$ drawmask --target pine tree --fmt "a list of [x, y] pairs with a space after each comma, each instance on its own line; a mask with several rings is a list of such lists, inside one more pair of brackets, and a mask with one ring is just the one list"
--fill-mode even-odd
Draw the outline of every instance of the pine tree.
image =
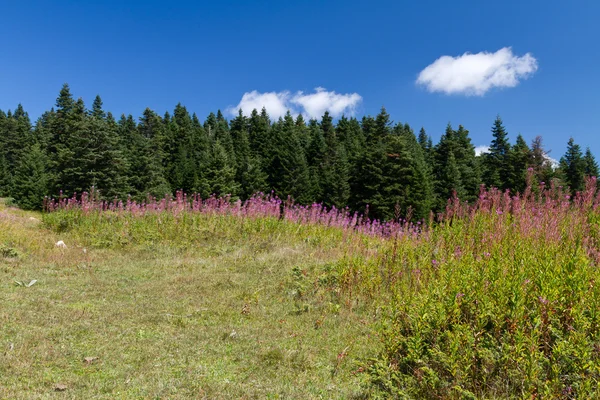
[[95, 182], [91, 179], [90, 162], [92, 158], [91, 134], [86, 117], [85, 107], [81, 99], [66, 108], [61, 108], [59, 105], [64, 98], [64, 86], [57, 102], [57, 118], [55, 122], [54, 133], [52, 143], [56, 150], [50, 152], [54, 157], [53, 162], [56, 191], [62, 190], [65, 195], [70, 196], [90, 189]]
[[476, 157], [474, 147], [469, 136], [469, 131], [465, 129], [461, 124], [455, 133], [456, 145], [454, 154], [461, 178], [461, 185], [464, 189], [462, 200], [473, 202], [478, 196], [481, 183], [481, 172]]
[[391, 213], [389, 205], [382, 190], [386, 186], [387, 182], [386, 173], [387, 151], [387, 141], [390, 134], [390, 116], [383, 107], [375, 119], [368, 117], [363, 118], [362, 124], [366, 137], [366, 149], [355, 165], [355, 168], [351, 182], [352, 194], [352, 204], [354, 208], [362, 212], [368, 211], [371, 218], [381, 218]]
[[316, 120], [312, 119], [309, 122], [308, 129], [309, 143], [306, 152], [306, 158], [309, 170], [310, 180], [310, 197], [313, 201], [322, 202], [327, 178], [325, 174], [330, 171], [325, 171], [326, 167], [325, 164], [327, 153], [327, 145], [321, 125]]
[[310, 177], [305, 155], [296, 132], [294, 119], [288, 111], [285, 117], [273, 124], [271, 131], [271, 138], [267, 158], [267, 165], [268, 183], [278, 196], [285, 197], [290, 196], [300, 203], [307, 203], [311, 201], [310, 196]]
[[564, 156], [560, 160], [559, 166], [561, 175], [565, 183], [573, 193], [575, 193], [583, 190], [585, 186], [585, 173], [586, 165], [580, 146], [574, 142], [574, 138], [570, 138], [567, 145], [567, 150]]
[[106, 118], [106, 114], [103, 109], [103, 102], [100, 97], [101, 96], [97, 95], [94, 100], [91, 112], [91, 116], [99, 119], [103, 119]]
[[48, 159], [40, 144], [34, 144], [23, 153], [18, 162], [15, 172], [13, 194], [17, 201], [17, 203], [21, 208], [29, 210], [38, 210], [42, 208], [44, 198], [48, 193], [48, 186], [49, 182], [47, 170]]
[[192, 116], [192, 136], [191, 138], [192, 158], [196, 167], [196, 185], [193, 192], [200, 193], [202, 196], [206, 196], [210, 194], [210, 186], [208, 180], [207, 171], [211, 158], [212, 145], [206, 131], [200, 122], [195, 112]]
[[320, 125], [322, 133], [322, 142], [318, 128], [313, 130], [316, 134], [315, 141], [320, 147], [319, 149], [311, 148], [311, 150], [319, 153], [316, 158], [317, 163], [313, 164], [309, 161], [314, 173], [311, 176], [311, 180], [318, 178], [322, 195], [321, 201], [327, 206], [334, 206], [341, 207], [346, 206], [349, 196], [349, 165], [344, 145], [338, 141], [336, 129], [333, 124], [333, 120], [328, 111], [326, 111], [323, 116]]
[[352, 166], [361, 155], [365, 147], [365, 138], [360, 124], [356, 118], [352, 118], [348, 119], [343, 115], [337, 123], [336, 130], [339, 143], [343, 144], [346, 150], [348, 160], [351, 166]]
[[532, 186], [536, 191], [540, 183], [549, 184], [555, 176], [554, 168], [548, 157], [549, 151], [545, 150], [543, 144], [543, 140], [541, 136], [537, 136], [531, 143], [531, 159], [529, 164], [533, 170], [533, 179]]
[[432, 141], [431, 137], [427, 134], [423, 126], [420, 130], [418, 137], [418, 143], [420, 146], [422, 150], [425, 157], [425, 160], [429, 162], [430, 161], [432, 160], [432, 149], [433, 151]]
[[4, 191], [6, 195], [12, 192], [13, 186], [13, 179], [18, 161], [24, 149], [33, 144], [33, 137], [31, 123], [28, 115], [24, 110], [20, 103], [13, 113], [9, 110], [7, 114], [0, 116], [0, 155], [3, 159], [1, 168], [5, 171], [0, 171], [3, 175], [0, 179], [3, 183]]
[[504, 127], [500, 116], [497, 117], [492, 128], [493, 139], [488, 152], [485, 156], [484, 163], [484, 176], [483, 174], [484, 183], [489, 187], [496, 187], [502, 190], [507, 189], [510, 178], [509, 153], [511, 147], [507, 137], [507, 133]]
[[227, 153], [229, 158], [233, 160], [236, 158], [234, 146], [232, 137], [229, 128], [229, 124], [219, 109], [216, 116], [215, 135], [215, 140], [218, 140], [223, 147]]
[[[120, 150], [119, 139], [116, 126], [100, 116], [88, 116], [82, 98], [71, 104], [68, 87], [63, 87], [57, 103], [58, 111], [52, 128], [56, 130], [51, 141], [51, 154], [53, 158], [52, 163], [55, 179], [56, 190], [62, 189], [66, 195], [83, 192], [95, 187], [104, 198], [108, 199], [125, 196], [129, 190], [127, 179], [127, 162]], [[61, 105], [67, 105], [63, 109]]]
[[7, 197], [12, 194], [13, 181], [13, 177], [9, 170], [8, 165], [5, 158], [3, 154], [0, 154], [0, 196]]
[[163, 126], [160, 117], [147, 108], [140, 119], [140, 123], [136, 126], [134, 122], [127, 117], [123, 127], [129, 140], [128, 148], [129, 170], [129, 175], [131, 187], [131, 193], [133, 197], [139, 200], [143, 199], [148, 195], [161, 198], [172, 191], [165, 177], [162, 159], [157, 143], [154, 139], [156, 138], [157, 132], [162, 130]]
[[211, 157], [207, 169], [207, 179], [211, 193], [220, 196], [230, 195], [235, 198], [239, 191], [239, 186], [235, 179], [235, 161], [230, 159], [228, 153], [218, 140], [213, 143]]
[[345, 147], [343, 144], [339, 144], [335, 150], [335, 154], [332, 160], [332, 180], [329, 186], [328, 192], [328, 196], [325, 200], [327, 205], [335, 206], [339, 209], [347, 206], [350, 198], [350, 186], [349, 179], [350, 167], [346, 153]]
[[522, 193], [525, 191], [527, 184], [527, 178], [528, 170], [532, 156], [531, 150], [529, 148], [523, 137], [519, 134], [517, 137], [515, 145], [511, 149], [509, 153], [509, 160], [510, 172], [508, 186], [512, 193]]
[[[0, 196], [8, 196], [10, 192], [12, 177], [9, 172], [7, 162], [4, 153], [4, 146], [0, 144]], [[0, 138], [3, 137], [4, 133], [6, 129], [7, 119], [7, 115], [4, 111], [0, 110]]]
[[599, 167], [589, 147], [587, 147], [583, 158], [585, 166], [585, 175], [587, 176], [598, 177], [599, 173]]
[[249, 141], [251, 150], [256, 157], [265, 163], [269, 152], [270, 141], [269, 143], [271, 124], [268, 114], [265, 108], [263, 108], [260, 114], [256, 110], [253, 110], [249, 119]]
[[261, 164], [257, 156], [253, 156], [250, 148], [249, 133], [249, 122], [240, 109], [237, 117], [231, 121], [230, 132], [232, 138], [236, 163], [236, 182], [240, 184], [240, 196], [245, 200], [255, 193], [267, 190], [266, 178], [266, 174], [262, 171]]
[[394, 129], [394, 134], [386, 137], [385, 144], [385, 162], [382, 167], [384, 183], [380, 189], [382, 197], [376, 211], [378, 218], [389, 220], [401, 215], [396, 215], [399, 210], [405, 214], [408, 207], [414, 207], [411, 203], [411, 191], [413, 183], [413, 161], [411, 151], [415, 149], [409, 147], [406, 138], [403, 126], [397, 125]]
[[121, 139], [118, 133], [118, 128], [111, 114], [110, 118], [106, 118], [106, 114], [102, 109], [102, 101], [98, 95], [95, 100], [91, 117], [87, 118], [86, 124], [90, 137], [88, 138], [90, 147], [88, 155], [92, 155], [88, 160], [89, 164], [83, 167], [89, 169], [91, 182], [94, 187], [100, 190], [103, 195], [108, 199], [117, 198], [122, 198], [128, 194], [130, 190], [128, 179], [128, 174], [129, 168], [128, 161], [123, 153], [123, 146], [120, 141]]
[[433, 171], [435, 194], [436, 199], [434, 208], [438, 211], [442, 211], [445, 207], [448, 199], [452, 197], [454, 192], [459, 199], [465, 199], [469, 193], [463, 182], [463, 178], [461, 174], [461, 168], [457, 159], [457, 154], [461, 153], [460, 146], [460, 142], [456, 131], [448, 123], [445, 133], [441, 136], [440, 141], [433, 150]]
[[173, 116], [166, 125], [168, 146], [169, 150], [167, 153], [169, 157], [166, 171], [169, 183], [172, 188], [176, 190], [182, 190], [189, 193], [194, 191], [198, 186], [199, 180], [198, 171], [198, 161], [195, 156], [194, 141], [195, 132], [193, 120], [186, 108], [179, 103], [174, 110]]
[[306, 153], [310, 142], [310, 137], [308, 132], [308, 128], [302, 114], [299, 114], [296, 118], [295, 122], [296, 132], [299, 141], [303, 151]]
[[406, 177], [406, 204], [401, 204], [401, 209], [406, 215], [409, 206], [412, 212], [412, 216], [417, 219], [422, 219], [428, 216], [434, 204], [433, 178], [432, 171], [425, 154], [412, 129], [406, 124], [399, 135], [404, 140], [409, 156], [410, 170]]
[[66, 190], [65, 195], [71, 195], [70, 190], [72, 185], [68, 185], [69, 173], [64, 171], [70, 169], [74, 156], [73, 152], [68, 145], [74, 126], [81, 123], [84, 114], [74, 112], [75, 102], [70, 91], [68, 84], [64, 84], [61, 89], [58, 97], [56, 101], [56, 112], [54, 117], [47, 128], [50, 133], [48, 144], [50, 179], [50, 189], [52, 195], [56, 195], [62, 190]]

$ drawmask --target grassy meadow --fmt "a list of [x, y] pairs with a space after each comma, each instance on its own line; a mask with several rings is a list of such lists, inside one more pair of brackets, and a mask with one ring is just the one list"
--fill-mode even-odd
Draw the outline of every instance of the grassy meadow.
[[[483, 192], [474, 207], [451, 200], [445, 214], [427, 221], [380, 224], [338, 211], [296, 207], [259, 199], [234, 207], [179, 197], [168, 203], [109, 205], [89, 202], [55, 204], [48, 213], [29, 213], [4, 205], [0, 206], [0, 398], [17, 399], [55, 398], [341, 398], [489, 399], [497, 398], [598, 398], [600, 374], [600, 290], [598, 286], [600, 255], [600, 212], [593, 179], [585, 192], [571, 200], [560, 188], [543, 188], [514, 197], [495, 191]], [[54, 246], [61, 239], [67, 248]]]

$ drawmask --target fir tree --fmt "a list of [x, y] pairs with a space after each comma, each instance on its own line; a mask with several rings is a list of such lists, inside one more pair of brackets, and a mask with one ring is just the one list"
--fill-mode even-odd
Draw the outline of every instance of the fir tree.
[[517, 137], [515, 145], [511, 149], [509, 155], [509, 161], [510, 173], [508, 182], [508, 186], [513, 193], [522, 193], [525, 191], [527, 184], [527, 178], [528, 170], [532, 156], [531, 150], [529, 148], [523, 137], [519, 134]]
[[296, 134], [300, 143], [302, 149], [306, 154], [310, 141], [310, 137], [308, 133], [308, 129], [306, 123], [301, 113], [296, 118], [295, 122]]
[[54, 129], [59, 130], [58, 135], [53, 135], [53, 147], [56, 151], [50, 153], [54, 156], [53, 165], [55, 173], [57, 190], [62, 189], [68, 195], [90, 190], [93, 185], [106, 198], [121, 197], [127, 194], [129, 189], [126, 176], [127, 162], [119, 148], [118, 137], [115, 126], [109, 125], [104, 118], [87, 115], [84, 104], [81, 98], [73, 104], [63, 98], [71, 96], [63, 88], [56, 105], [67, 104], [68, 108], [58, 108]]
[[13, 175], [9, 171], [8, 165], [4, 155], [0, 153], [0, 196], [7, 197], [12, 194], [13, 182]]
[[343, 144], [339, 144], [336, 148], [331, 167], [332, 169], [332, 180], [329, 186], [326, 199], [325, 200], [327, 205], [335, 206], [339, 209], [347, 206], [350, 196], [350, 186], [349, 179], [350, 167], [346, 153], [345, 147]]
[[207, 169], [207, 179], [211, 193], [220, 196], [230, 195], [235, 198], [239, 191], [239, 186], [235, 179], [235, 164], [234, 160], [230, 160], [226, 150], [218, 140], [213, 143], [211, 157]]
[[469, 131], [465, 129], [461, 124], [455, 133], [456, 145], [454, 153], [461, 178], [461, 185], [464, 189], [464, 193], [460, 200], [462, 200], [473, 202], [478, 196], [481, 182], [481, 172], [476, 157], [474, 147], [469, 136]]
[[599, 171], [599, 167], [589, 147], [587, 147], [583, 158], [585, 166], [584, 171], [585, 169], [585, 175], [587, 176], [598, 177]]
[[306, 153], [306, 158], [309, 170], [310, 182], [309, 196], [313, 201], [322, 202], [324, 197], [325, 186], [328, 183], [326, 174], [330, 172], [325, 170], [326, 168], [325, 164], [327, 152], [327, 145], [322, 128], [315, 119], [309, 121], [308, 129], [309, 143]]
[[531, 143], [531, 159], [529, 164], [533, 170], [533, 175], [534, 181], [531, 183], [534, 189], [537, 190], [537, 186], [542, 183], [547, 184], [551, 182], [555, 175], [553, 166], [548, 157], [549, 151], [545, 150], [541, 136], [537, 136]]
[[266, 174], [262, 171], [261, 164], [258, 157], [253, 155], [250, 148], [249, 133], [249, 120], [243, 115], [242, 110], [239, 110], [238, 116], [231, 121], [230, 132], [232, 138], [236, 163], [236, 180], [240, 185], [240, 195], [243, 199], [247, 199], [256, 192], [267, 190], [266, 179]]
[[288, 111], [285, 117], [273, 124], [271, 131], [271, 138], [267, 160], [267, 165], [268, 181], [270, 188], [274, 190], [276, 194], [284, 198], [290, 196], [300, 203], [306, 203], [311, 201], [310, 195], [309, 172], [304, 152], [300, 151], [301, 147], [296, 132], [294, 119]]
[[492, 128], [492, 134], [493, 138], [489, 150], [484, 159], [484, 183], [489, 187], [496, 187], [502, 190], [507, 189], [510, 178], [509, 153], [511, 147], [507, 137], [507, 133], [504, 127], [500, 116], [497, 117]]
[[129, 174], [132, 194], [133, 198], [142, 199], [149, 195], [156, 197], [162, 197], [172, 191], [164, 175], [164, 171], [158, 146], [154, 140], [157, 130], [161, 130], [162, 124], [159, 116], [147, 108], [141, 118], [139, 125], [135, 126], [127, 119], [126, 125], [129, 139], [128, 152], [130, 172]]
[[383, 175], [383, 184], [380, 189], [381, 197], [380, 201], [376, 209], [377, 217], [388, 220], [401, 216], [395, 214], [399, 211], [405, 212], [410, 205], [410, 195], [412, 180], [412, 158], [411, 153], [404, 136], [397, 135], [387, 137], [385, 145], [385, 162], [382, 169]]
[[251, 150], [256, 157], [266, 162], [269, 151], [269, 142], [270, 120], [267, 112], [265, 108], [263, 108], [260, 114], [256, 110], [253, 110], [249, 119], [249, 141]]
[[412, 216], [417, 219], [427, 218], [434, 204], [434, 194], [432, 170], [427, 160], [426, 155], [411, 128], [406, 125], [400, 135], [404, 141], [410, 156], [408, 160], [410, 164], [410, 170], [406, 178], [406, 183], [407, 187], [406, 194], [406, 204], [402, 205], [401, 209], [406, 215], [409, 206], [412, 212]]
[[418, 143], [420, 146], [424, 155], [426, 161], [428, 161], [428, 162], [432, 160], [432, 152], [433, 148], [432, 141], [431, 137], [427, 134], [424, 128], [422, 127], [419, 132], [418, 139]]
[[[441, 136], [440, 141], [435, 147], [433, 151], [433, 172], [435, 192], [436, 196], [435, 207], [437, 211], [443, 210], [448, 200], [455, 193], [459, 199], [465, 199], [468, 194], [468, 189], [464, 186], [461, 170], [467, 168], [461, 168], [457, 156], [461, 151], [459, 148], [460, 144], [457, 133], [448, 123], [445, 133]], [[466, 151], [470, 149], [464, 149], [462, 151]], [[462, 160], [461, 154], [460, 159]]]
[[574, 142], [574, 138], [570, 138], [567, 145], [567, 149], [565, 155], [560, 160], [559, 166], [561, 175], [565, 183], [571, 190], [574, 193], [584, 190], [585, 184], [585, 174], [586, 164], [580, 146]]
[[18, 160], [22, 153], [24, 148], [27, 148], [33, 144], [32, 128], [28, 114], [24, 110], [20, 103], [13, 113], [9, 110], [7, 114], [0, 116], [0, 154], [3, 158], [3, 161], [4, 177], [0, 178], [3, 182], [4, 189], [7, 193], [11, 191], [14, 176]]
[[356, 118], [352, 118], [348, 119], [343, 115], [338, 122], [336, 130], [339, 143], [343, 144], [346, 151], [348, 160], [351, 165], [355, 163], [364, 150], [365, 144], [365, 138], [359, 122]]
[[34, 144], [23, 153], [18, 162], [15, 173], [13, 196], [17, 199], [17, 203], [21, 208], [29, 210], [38, 210], [42, 208], [44, 198], [48, 193], [48, 186], [49, 182], [47, 170], [47, 166], [48, 162], [46, 154], [39, 144]]
[[229, 125], [227, 121], [219, 109], [216, 116], [216, 121], [214, 138], [219, 141], [227, 153], [230, 159], [235, 159], [235, 151], [232, 137], [230, 132]]
[[351, 182], [352, 194], [352, 204], [358, 211], [365, 212], [368, 210], [370, 216], [374, 218], [381, 218], [386, 215], [390, 215], [389, 201], [386, 201], [383, 190], [386, 184], [387, 141], [390, 134], [390, 120], [389, 115], [383, 107], [375, 119], [368, 117], [363, 118], [362, 126], [366, 136], [366, 149], [355, 165], [355, 168]]
[[97, 95], [94, 100], [91, 112], [91, 116], [99, 119], [103, 119], [106, 118], [106, 114], [102, 108], [103, 104], [103, 103], [100, 96], [98, 95]]

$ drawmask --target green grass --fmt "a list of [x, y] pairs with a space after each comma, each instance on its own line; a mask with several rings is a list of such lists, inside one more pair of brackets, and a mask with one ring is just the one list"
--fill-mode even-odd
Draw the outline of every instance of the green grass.
[[[0, 244], [17, 252], [17, 257], [0, 257], [0, 399], [69, 398], [348, 398], [364, 396], [357, 362], [366, 358], [376, 342], [370, 315], [354, 305], [343, 304], [336, 283], [335, 263], [344, 256], [344, 248], [326, 230], [311, 229], [298, 232], [296, 227], [264, 221], [243, 227], [220, 218], [202, 218], [195, 236], [161, 238], [157, 231], [128, 237], [132, 243], [109, 239], [119, 225], [97, 224], [98, 230], [72, 229], [58, 233], [41, 222], [28, 219], [42, 216], [3, 207], [0, 211]], [[14, 281], [38, 280], [32, 287], [19, 286]], [[68, 249], [54, 248], [55, 241], [64, 240]], [[57, 391], [57, 385], [64, 385], [65, 391]], [[98, 358], [86, 363], [85, 357]]]
[[[600, 216], [592, 187], [588, 194], [571, 202], [560, 192], [515, 199], [497, 192], [483, 194], [476, 210], [452, 203], [446, 218], [418, 236], [404, 235], [384, 239], [312, 224], [296, 224], [272, 218], [243, 218], [170, 211], [142, 216], [125, 213], [70, 210], [41, 215], [25, 213], [2, 205], [0, 209], [0, 398], [252, 398], [543, 399], [598, 398], [600, 394]], [[62, 239], [68, 249], [54, 247]]]

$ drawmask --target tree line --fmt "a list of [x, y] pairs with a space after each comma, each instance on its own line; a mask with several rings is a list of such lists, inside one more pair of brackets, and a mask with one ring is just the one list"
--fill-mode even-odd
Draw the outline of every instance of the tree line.
[[283, 198], [290, 196], [297, 202], [307, 204], [314, 202], [368, 213], [371, 218], [391, 219], [409, 213], [415, 218], [424, 218], [433, 210], [440, 211], [455, 191], [460, 199], [471, 201], [477, 197], [481, 184], [520, 193], [525, 189], [528, 172], [537, 183], [555, 181], [576, 191], [583, 190], [586, 175], [598, 176], [598, 165], [588, 147], [585, 151], [571, 138], [558, 166], [554, 166], [547, 156], [541, 137], [536, 137], [529, 145], [520, 134], [512, 145], [499, 116], [492, 125], [492, 140], [486, 153], [477, 156], [467, 130], [460, 124], [456, 130], [449, 124], [436, 145], [423, 128], [416, 134], [408, 124], [393, 123], [384, 107], [376, 117], [366, 116], [361, 119], [341, 117], [336, 123], [327, 111], [319, 121], [289, 114], [273, 122], [264, 108], [247, 116], [241, 112], [229, 122], [219, 110], [202, 121], [179, 103], [171, 113], [161, 116], [147, 108], [137, 122], [132, 115], [121, 115], [118, 120], [109, 112], [104, 111], [101, 98], [97, 96], [89, 110], [81, 99], [75, 100], [67, 83], [61, 90], [54, 108], [46, 112], [33, 124], [21, 104], [13, 111], [0, 111], [0, 195], [12, 197], [24, 209], [40, 209], [45, 196], [71, 195], [88, 191], [93, 185], [105, 199], [132, 197], [141, 201], [149, 195], [160, 197], [178, 190], [207, 196], [214, 195], [245, 199], [257, 192], [272, 192]]

